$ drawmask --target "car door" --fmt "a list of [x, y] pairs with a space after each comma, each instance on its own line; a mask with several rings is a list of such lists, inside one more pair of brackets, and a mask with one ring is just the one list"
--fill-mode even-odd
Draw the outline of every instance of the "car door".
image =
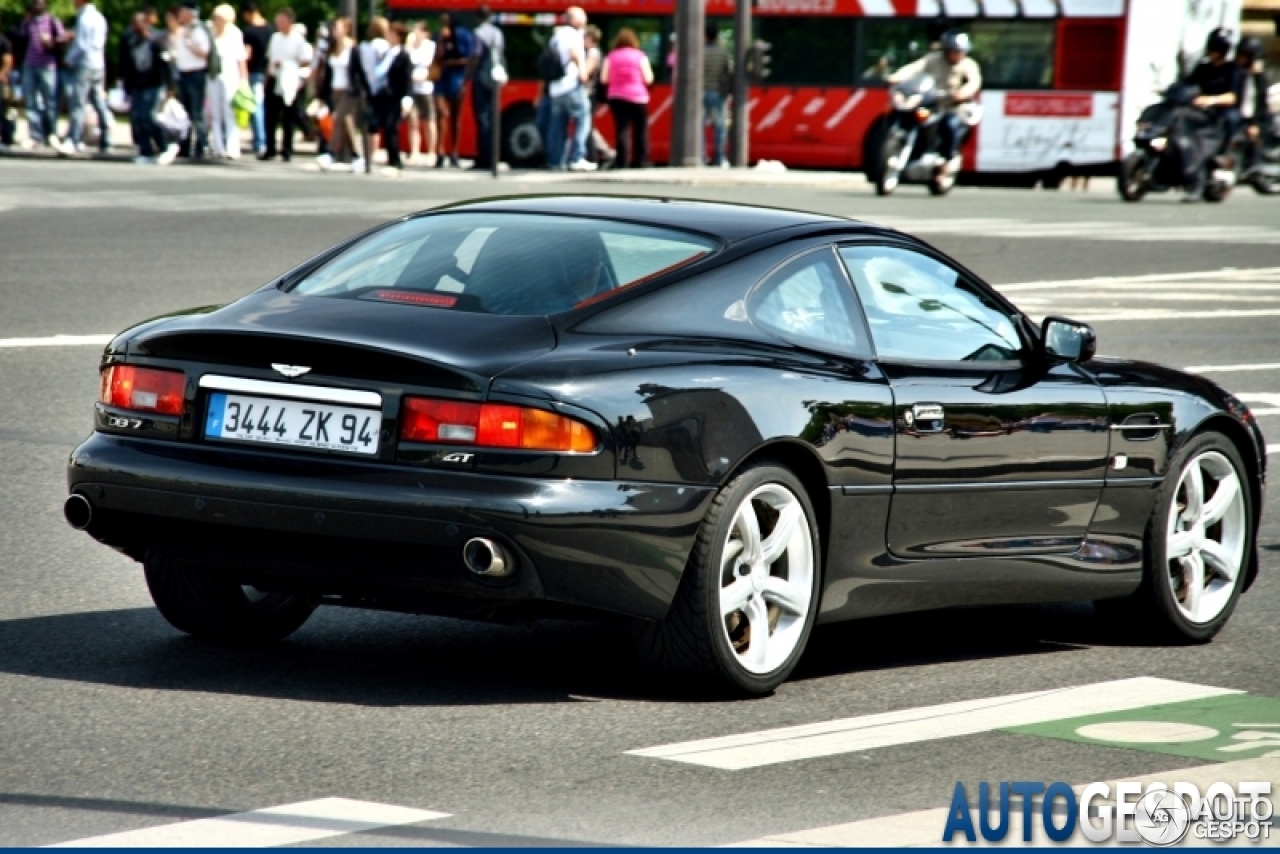
[[862, 244], [842, 246], [839, 251], [863, 307], [879, 364], [889, 379], [895, 406], [895, 465], [887, 537], [890, 553], [909, 558], [1068, 553], [1080, 549], [1100, 497], [1108, 454], [1107, 405], [1102, 389], [1073, 365], [1047, 362], [1036, 354], [1018, 314], [987, 288], [926, 251], [899, 245]]

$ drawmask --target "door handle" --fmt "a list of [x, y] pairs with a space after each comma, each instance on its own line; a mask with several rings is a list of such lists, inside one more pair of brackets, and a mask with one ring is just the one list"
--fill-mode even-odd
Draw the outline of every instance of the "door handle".
[[912, 405], [904, 414], [904, 420], [907, 427], [917, 433], [940, 433], [944, 431], [945, 415], [943, 406], [939, 404], [923, 403], [918, 403]]

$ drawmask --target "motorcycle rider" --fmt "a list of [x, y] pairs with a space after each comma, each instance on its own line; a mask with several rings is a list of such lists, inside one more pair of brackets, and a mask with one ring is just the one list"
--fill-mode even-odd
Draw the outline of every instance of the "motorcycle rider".
[[945, 96], [939, 101], [939, 107], [946, 111], [939, 123], [939, 154], [945, 163], [938, 169], [953, 174], [959, 170], [961, 163], [957, 153], [968, 132], [969, 124], [960, 111], [961, 107], [973, 101], [982, 89], [982, 78], [979, 66], [970, 56], [971, 42], [967, 34], [955, 29], [944, 32], [940, 40], [939, 49], [897, 70], [887, 79], [891, 84], [911, 80], [926, 74], [945, 88]]
[[1243, 90], [1244, 72], [1237, 64], [1228, 61], [1233, 44], [1231, 31], [1224, 28], [1217, 28], [1211, 32], [1206, 41], [1205, 56], [1192, 71], [1186, 82], [1200, 89], [1200, 94], [1191, 102], [1194, 107], [1207, 111], [1222, 124], [1224, 131], [1224, 146], [1229, 145], [1241, 127], [1240, 94]]

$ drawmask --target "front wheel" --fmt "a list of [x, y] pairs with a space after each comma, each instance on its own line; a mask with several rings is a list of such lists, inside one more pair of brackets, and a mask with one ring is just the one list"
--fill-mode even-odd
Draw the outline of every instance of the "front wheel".
[[1246, 477], [1247, 471], [1234, 445], [1219, 433], [1207, 433], [1192, 439], [1177, 456], [1158, 497], [1146, 533], [1146, 557], [1143, 584], [1134, 596], [1118, 602], [1100, 603], [1102, 609], [1134, 618], [1133, 625], [1149, 628], [1157, 635], [1181, 642], [1204, 642], [1216, 635], [1230, 618], [1242, 590], [1253, 543], [1252, 497]]
[[1225, 181], [1211, 180], [1206, 183], [1202, 196], [1205, 201], [1211, 203], [1220, 203], [1226, 200], [1230, 193], [1231, 188]]
[[910, 157], [910, 153], [906, 148], [906, 135], [900, 129], [891, 128], [886, 131], [880, 154], [880, 164], [876, 181], [876, 191], [878, 196], [888, 196], [899, 186], [901, 174], [906, 165], [906, 160]]
[[763, 462], [740, 473], [716, 496], [700, 529], [675, 598], [663, 622], [642, 625], [637, 633], [637, 650], [650, 666], [669, 676], [738, 693], [763, 694], [773, 690], [789, 676], [803, 652], [815, 621], [820, 589], [820, 549], [813, 509], [803, 486], [788, 469]]
[[198, 637], [235, 642], [264, 642], [278, 640], [296, 631], [310, 617], [318, 602], [312, 597], [289, 591], [267, 591], [241, 585], [204, 566], [178, 558], [165, 552], [152, 551], [144, 557], [145, 578], [156, 607], [169, 623], [179, 630]]
[[1140, 152], [1135, 152], [1127, 157], [1121, 164], [1117, 185], [1118, 192], [1126, 202], [1139, 202], [1146, 194], [1149, 187], [1149, 177], [1146, 166], [1146, 157]]

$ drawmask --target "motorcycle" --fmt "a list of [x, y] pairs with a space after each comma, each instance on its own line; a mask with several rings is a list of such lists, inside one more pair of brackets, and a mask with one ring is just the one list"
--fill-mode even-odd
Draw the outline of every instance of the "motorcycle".
[[[942, 117], [946, 114], [937, 108], [945, 93], [939, 90], [931, 76], [924, 75], [898, 84], [891, 88], [891, 108], [886, 120], [875, 179], [877, 195], [888, 196], [902, 183], [926, 184], [931, 194], [937, 196], [945, 195], [954, 185], [962, 163], [960, 153], [948, 163], [938, 152]], [[960, 107], [964, 121], [972, 128], [980, 119], [980, 107], [974, 103]]]
[[1163, 192], [1176, 188], [1188, 189], [1201, 186], [1201, 196], [1208, 202], [1223, 202], [1242, 177], [1243, 157], [1236, 139], [1228, 147], [1223, 125], [1216, 117], [1193, 106], [1192, 102], [1200, 93], [1198, 87], [1177, 83], [1163, 91], [1161, 101], [1146, 108], [1139, 116], [1133, 141], [1136, 149], [1121, 163], [1118, 188], [1121, 197], [1128, 202], [1138, 202], [1149, 192]]

